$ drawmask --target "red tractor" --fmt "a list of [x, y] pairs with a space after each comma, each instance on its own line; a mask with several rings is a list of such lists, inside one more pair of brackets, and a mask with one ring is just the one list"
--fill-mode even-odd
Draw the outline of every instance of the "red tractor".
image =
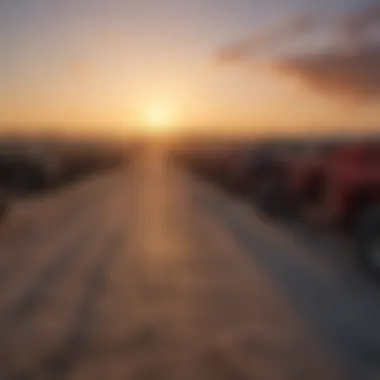
[[343, 227], [353, 235], [358, 245], [358, 251], [361, 260], [380, 273], [380, 143], [361, 143], [357, 142], [334, 147], [327, 152], [316, 155], [298, 163], [294, 166], [290, 165], [287, 170], [286, 189], [289, 201], [295, 205], [302, 212], [319, 221], [326, 224], [334, 224]]

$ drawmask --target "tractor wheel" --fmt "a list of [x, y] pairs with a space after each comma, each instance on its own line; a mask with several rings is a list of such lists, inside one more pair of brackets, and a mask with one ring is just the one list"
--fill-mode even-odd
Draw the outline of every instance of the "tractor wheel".
[[363, 213], [359, 221], [356, 236], [356, 252], [358, 260], [362, 264], [373, 273], [378, 276], [380, 276], [380, 205]]
[[260, 181], [255, 191], [255, 200], [259, 208], [267, 214], [272, 217], [278, 217], [282, 216], [284, 203], [281, 189], [275, 180], [270, 178]]

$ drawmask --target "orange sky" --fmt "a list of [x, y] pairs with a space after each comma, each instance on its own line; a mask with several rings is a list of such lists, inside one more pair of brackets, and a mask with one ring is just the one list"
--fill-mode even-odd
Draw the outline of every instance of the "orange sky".
[[246, 134], [291, 130], [300, 131], [376, 129], [380, 121], [379, 102], [356, 104], [320, 94], [260, 65], [255, 70], [239, 67], [224, 67], [213, 62], [213, 54], [224, 43], [240, 37], [266, 20], [267, 24], [282, 17], [284, 10], [280, 10], [275, 18], [273, 12], [276, 2], [264, 9], [241, 8], [249, 3], [242, 0], [236, 2], [236, 10], [222, 0], [218, 8], [213, 0], [198, 1], [186, 6], [179, 0], [165, 0], [160, 8], [152, 9], [152, 1], [129, 9], [131, 2], [85, 0], [79, 4], [72, 0], [63, 3], [29, 0], [27, 9], [17, 6], [0, 9], [0, 20], [5, 22], [2, 38], [5, 60], [0, 68], [1, 87], [0, 92], [0, 122], [4, 129], [20, 125], [37, 130], [65, 128], [69, 131], [92, 131], [97, 128], [114, 133], [137, 134], [145, 130], [144, 123], [154, 123], [150, 117], [153, 108], [161, 108], [166, 114], [167, 123], [171, 130], [197, 132], [219, 132]]

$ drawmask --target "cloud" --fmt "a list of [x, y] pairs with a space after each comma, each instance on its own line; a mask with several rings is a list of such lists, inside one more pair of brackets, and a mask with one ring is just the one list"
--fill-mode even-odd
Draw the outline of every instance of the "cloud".
[[305, 56], [296, 57], [273, 60], [270, 67], [281, 74], [298, 80], [313, 90], [347, 99], [360, 101], [374, 99], [380, 99], [380, 45], [363, 46], [352, 51], [337, 51]]
[[[313, 91], [317, 91], [329, 95], [345, 99], [365, 100], [380, 99], [380, 42], [375, 42], [368, 38], [373, 27], [380, 26], [380, 1], [364, 9], [345, 15], [336, 21], [336, 31], [341, 40], [333, 49], [317, 51], [312, 54], [302, 54], [298, 56], [282, 57], [273, 57], [266, 66], [280, 74], [299, 81]], [[263, 51], [278, 45], [293, 37], [307, 32], [311, 32], [320, 25], [318, 21], [309, 17], [300, 17], [287, 24], [264, 33], [258, 38], [252, 36], [238, 43], [220, 50], [217, 54], [217, 59], [220, 64], [247, 63], [254, 67], [258, 61], [256, 56]]]
[[313, 30], [315, 26], [315, 22], [313, 18], [307, 15], [302, 15], [295, 17], [284, 23], [277, 26], [270, 30], [263, 33], [254, 34], [234, 44], [221, 48], [217, 54], [216, 59], [223, 63], [236, 62], [245, 59], [255, 53], [263, 52], [281, 44], [290, 38], [296, 37]]
[[349, 14], [347, 17], [343, 18], [340, 24], [340, 28], [349, 43], [352, 43], [352, 39], [357, 44], [361, 44], [365, 38], [367, 33], [373, 26], [380, 25], [380, 2], [377, 2], [360, 11]]

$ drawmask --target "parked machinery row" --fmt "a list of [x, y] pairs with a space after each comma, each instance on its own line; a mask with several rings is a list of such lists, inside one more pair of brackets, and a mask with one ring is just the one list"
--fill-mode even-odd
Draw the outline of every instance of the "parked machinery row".
[[25, 141], [0, 141], [0, 219], [4, 216], [8, 207], [9, 200], [14, 197], [23, 196], [64, 185], [97, 171], [109, 169], [126, 164], [129, 156], [127, 147], [122, 144], [87, 141], [53, 141], [45, 142], [29, 140]]
[[328, 140], [311, 141], [300, 140], [272, 140], [232, 146], [205, 146], [189, 150], [180, 156], [183, 163], [203, 177], [214, 181], [235, 194], [246, 197], [272, 218], [295, 218], [332, 228], [339, 228], [354, 240], [358, 259], [370, 269], [380, 274], [380, 141], [375, 139], [346, 141]]

